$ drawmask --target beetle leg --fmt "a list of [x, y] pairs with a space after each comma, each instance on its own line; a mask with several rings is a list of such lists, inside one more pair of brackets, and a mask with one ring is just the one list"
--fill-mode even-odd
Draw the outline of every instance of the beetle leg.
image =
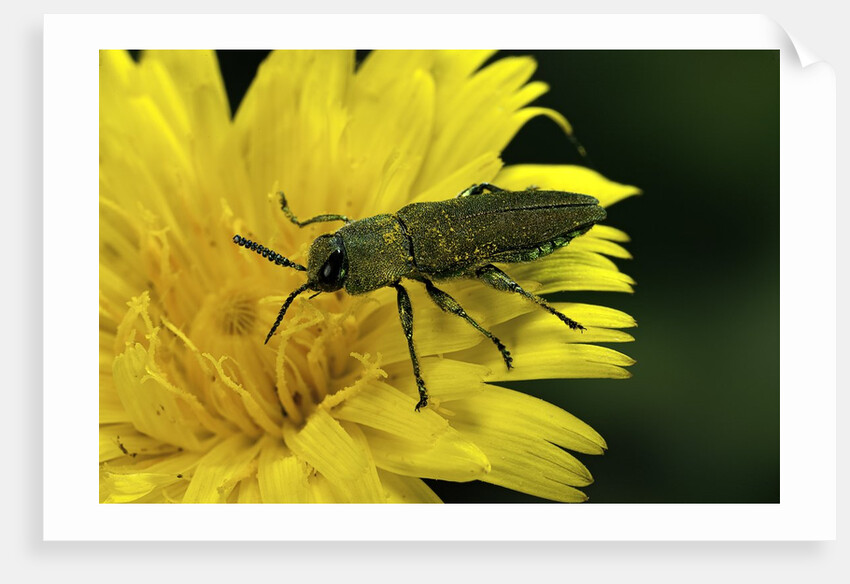
[[437, 287], [428, 279], [422, 278], [428, 293], [433, 301], [444, 311], [455, 315], [465, 320], [476, 329], [492, 341], [499, 350], [506, 365], [509, 370], [512, 368], [512, 358], [510, 353], [502, 342], [494, 335], [469, 316], [456, 300], [447, 293]]
[[485, 283], [499, 290], [517, 293], [534, 302], [550, 313], [556, 316], [563, 322], [572, 329], [581, 331], [586, 330], [584, 326], [569, 318], [553, 308], [542, 298], [525, 290], [502, 271], [490, 263], [476, 270], [475, 275]]
[[352, 220], [343, 215], [335, 214], [325, 214], [316, 216], [306, 220], [299, 220], [290, 209], [283, 191], [279, 191], [278, 194], [280, 198], [281, 208], [284, 213], [290, 220], [292, 222], [300, 227], [319, 222], [336, 221], [342, 221], [349, 224]]
[[400, 283], [396, 282], [393, 286], [397, 291], [398, 310], [401, 323], [407, 342], [419, 394], [419, 400], [415, 408], [416, 412], [428, 405], [428, 395], [424, 381], [421, 376], [419, 362], [415, 350], [413, 340], [413, 317], [412, 306], [408, 294], [405, 289]]
[[502, 192], [506, 190], [489, 183], [479, 183], [471, 186], [460, 193], [456, 198], [460, 198], [468, 196], [474, 196], [482, 194], [486, 191], [493, 193]]

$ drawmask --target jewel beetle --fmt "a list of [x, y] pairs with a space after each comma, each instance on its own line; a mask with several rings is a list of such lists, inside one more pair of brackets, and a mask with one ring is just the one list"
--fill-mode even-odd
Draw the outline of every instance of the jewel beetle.
[[277, 265], [307, 272], [307, 281], [287, 297], [265, 340], [266, 344], [279, 326], [293, 300], [304, 291], [333, 292], [344, 288], [348, 294], [358, 295], [384, 287], [395, 287], [400, 320], [407, 342], [419, 396], [416, 411], [428, 404], [428, 395], [413, 342], [413, 313], [409, 296], [401, 282], [402, 278], [422, 282], [430, 298], [444, 311], [462, 318], [492, 342], [500, 352], [508, 370], [513, 366], [510, 352], [499, 339], [467, 314], [457, 301], [432, 282], [456, 278], [473, 278], [498, 290], [519, 294], [558, 318], [573, 330], [584, 330], [583, 326], [553, 308], [543, 298], [525, 290], [493, 263], [530, 262], [550, 254], [586, 232], [607, 215], [596, 198], [582, 194], [533, 188], [522, 191], [509, 191], [488, 183], [480, 183], [467, 188], [456, 197], [445, 201], [412, 203], [391, 214], [383, 214], [358, 220], [335, 214], [326, 214], [300, 221], [292, 212], [283, 193], [279, 193], [281, 209], [292, 222], [301, 227], [318, 222], [341, 221], [345, 224], [335, 232], [318, 236], [311, 245], [306, 267], [238, 234], [233, 237], [234, 243], [258, 253]]

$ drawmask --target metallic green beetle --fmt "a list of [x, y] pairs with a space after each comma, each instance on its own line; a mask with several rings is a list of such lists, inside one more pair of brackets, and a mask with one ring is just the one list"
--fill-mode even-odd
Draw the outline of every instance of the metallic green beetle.
[[513, 366], [510, 353], [500, 340], [469, 316], [454, 298], [434, 285], [432, 281], [463, 277], [475, 278], [496, 289], [520, 294], [554, 315], [573, 330], [584, 330], [583, 326], [552, 308], [543, 298], [528, 292], [493, 264], [531, 261], [543, 257], [564, 246], [607, 216], [595, 198], [586, 195], [530, 188], [524, 191], [508, 191], [487, 183], [474, 185], [447, 201], [409, 204], [396, 212], [353, 221], [342, 215], [328, 214], [301, 221], [290, 210], [283, 192], [279, 193], [282, 211], [298, 226], [327, 221], [342, 221], [346, 224], [335, 232], [318, 237], [311, 245], [307, 267], [295, 263], [274, 251], [238, 235], [233, 236], [234, 243], [252, 250], [278, 265], [307, 272], [307, 281], [288, 296], [266, 338], [266, 344], [278, 327], [293, 300], [304, 291], [331, 292], [344, 288], [348, 294], [357, 295], [388, 286], [396, 288], [399, 315], [408, 346], [419, 395], [416, 411], [428, 404], [428, 395], [413, 342], [413, 314], [409, 296], [400, 282], [403, 277], [423, 282], [432, 300], [443, 310], [462, 318], [496, 345], [509, 369]]

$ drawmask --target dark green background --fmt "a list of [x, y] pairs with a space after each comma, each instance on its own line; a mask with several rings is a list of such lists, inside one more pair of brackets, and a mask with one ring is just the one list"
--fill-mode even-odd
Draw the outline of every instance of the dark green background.
[[[594, 502], [779, 502], [779, 56], [777, 51], [525, 51], [498, 54], [532, 54], [540, 64], [534, 78], [550, 83], [551, 91], [534, 104], [556, 108], [571, 121], [595, 168], [614, 180], [639, 186], [645, 193], [610, 208], [608, 223], [628, 231], [633, 240], [628, 246], [635, 259], [618, 264], [639, 283], [634, 295], [605, 293], [565, 295], [558, 300], [587, 301], [620, 308], [637, 318], [636, 343], [614, 346], [637, 359], [632, 379], [516, 383], [513, 387], [544, 398], [587, 421], [606, 438], [610, 450], [602, 457], [582, 456], [597, 481], [585, 490]], [[554, 123], [536, 118], [525, 127], [504, 153], [506, 163], [585, 163]], [[459, 484], [428, 481], [446, 502], [527, 502], [540, 500], [481, 483]], [[222, 70], [235, 108], [265, 54], [261, 51], [220, 52]]]

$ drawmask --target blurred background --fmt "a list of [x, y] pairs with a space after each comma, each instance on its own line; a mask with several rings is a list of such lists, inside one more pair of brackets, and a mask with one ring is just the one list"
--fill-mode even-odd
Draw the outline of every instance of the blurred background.
[[[638, 319], [634, 343], [612, 346], [637, 359], [629, 380], [569, 380], [515, 383], [510, 386], [555, 403], [590, 424], [605, 437], [610, 450], [603, 456], [579, 456], [594, 475], [595, 483], [584, 489], [592, 503], [736, 503], [779, 503], [779, 52], [773, 51], [512, 51], [496, 55], [533, 55], [540, 65], [533, 78], [549, 83], [552, 90], [533, 104], [554, 108], [566, 116], [589, 155], [584, 160], [553, 122], [540, 118], [531, 121], [502, 154], [506, 163], [577, 163], [591, 166], [613, 180], [638, 186], [645, 193], [609, 208], [608, 224], [629, 232], [634, 260], [618, 262], [621, 269], [637, 280], [636, 293], [570, 293], [554, 300], [596, 303], [621, 309]], [[259, 51], [222, 51], [218, 53], [234, 112], [266, 53]], [[446, 502], [537, 502], [541, 500], [482, 483], [459, 484], [427, 481]]]

